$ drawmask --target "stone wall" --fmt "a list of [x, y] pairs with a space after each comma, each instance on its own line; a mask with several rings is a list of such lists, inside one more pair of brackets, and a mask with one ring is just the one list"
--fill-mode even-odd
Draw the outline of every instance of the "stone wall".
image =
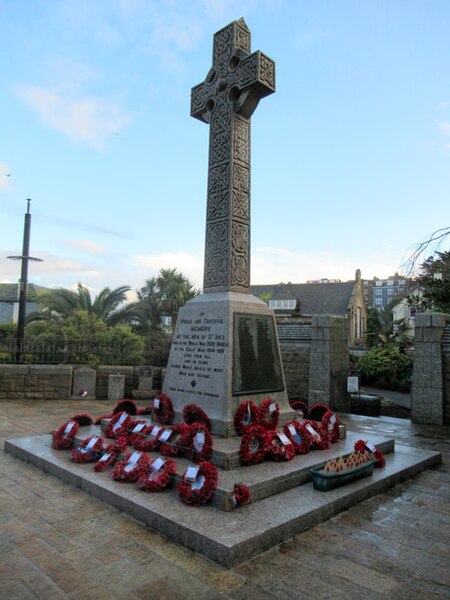
[[414, 356], [411, 398], [411, 420], [416, 423], [438, 425], [449, 424], [450, 400], [450, 314], [425, 312], [416, 316], [415, 321]]
[[281, 357], [283, 366], [287, 391], [289, 401], [296, 399], [308, 402], [309, 370], [310, 351], [309, 344], [302, 347], [292, 347], [280, 346]]
[[350, 407], [350, 401], [346, 389], [346, 379], [350, 370], [348, 339], [348, 320], [344, 317], [319, 315], [312, 318], [311, 327], [311, 339], [309, 377], [309, 393], [308, 404], [311, 405], [318, 402], [328, 404], [335, 410], [349, 413]]
[[0, 365], [0, 400], [5, 399], [69, 399], [71, 394], [72, 382], [72, 367], [67, 365]]

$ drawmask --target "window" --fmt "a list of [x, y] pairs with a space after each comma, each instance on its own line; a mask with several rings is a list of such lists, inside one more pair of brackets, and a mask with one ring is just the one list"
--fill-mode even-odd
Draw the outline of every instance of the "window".
[[288, 300], [269, 300], [269, 307], [273, 309], [289, 309], [294, 310], [296, 306], [296, 300], [294, 299], [290, 299]]
[[383, 285], [383, 281], [379, 281], [379, 280], [375, 282], [376, 287], [377, 286], [381, 286]]
[[377, 296], [382, 295], [383, 291], [382, 289], [375, 289], [375, 293]]
[[375, 300], [375, 304], [378, 305], [382, 305], [383, 303], [383, 299], [381, 298], [376, 298]]
[[394, 295], [394, 288], [388, 288], [387, 290], [387, 294], [390, 295]]

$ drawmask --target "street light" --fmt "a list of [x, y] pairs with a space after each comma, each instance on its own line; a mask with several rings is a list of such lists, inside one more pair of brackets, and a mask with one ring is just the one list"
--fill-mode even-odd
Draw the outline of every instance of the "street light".
[[27, 211], [25, 215], [24, 224], [23, 247], [22, 255], [18, 256], [8, 256], [7, 258], [11, 260], [21, 261], [21, 276], [19, 282], [19, 308], [17, 328], [16, 339], [16, 362], [20, 363], [23, 362], [24, 335], [25, 329], [26, 306], [27, 298], [28, 274], [28, 265], [29, 261], [42, 262], [42, 259], [29, 256], [31, 222], [30, 205], [31, 199], [27, 199]]

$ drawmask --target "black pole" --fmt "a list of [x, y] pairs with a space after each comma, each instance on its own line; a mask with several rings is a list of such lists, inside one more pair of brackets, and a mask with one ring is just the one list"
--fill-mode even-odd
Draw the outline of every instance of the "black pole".
[[27, 211], [25, 215], [24, 222], [23, 247], [21, 265], [21, 276], [19, 282], [19, 307], [16, 339], [16, 362], [20, 363], [23, 362], [24, 337], [25, 333], [26, 304], [27, 300], [28, 272], [30, 237], [31, 226], [30, 199], [27, 199]]

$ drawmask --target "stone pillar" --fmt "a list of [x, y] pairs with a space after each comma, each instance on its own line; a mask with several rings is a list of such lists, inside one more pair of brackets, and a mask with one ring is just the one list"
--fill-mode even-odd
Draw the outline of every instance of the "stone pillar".
[[118, 401], [124, 399], [125, 385], [125, 376], [118, 373], [109, 375], [108, 380], [108, 400], [113, 401]]
[[442, 345], [443, 337], [446, 325], [450, 323], [450, 314], [425, 312], [417, 315], [415, 321], [414, 356], [411, 397], [411, 419], [414, 423], [440, 425], [445, 424], [445, 406], [446, 398], [444, 364], [444, 355]]
[[312, 318], [311, 331], [310, 363], [309, 374], [309, 393], [308, 402], [310, 406], [318, 402], [329, 405], [333, 410], [344, 412], [350, 412], [350, 402], [346, 389], [346, 378], [350, 369], [348, 339], [349, 320], [344, 317], [325, 315], [319, 315]]
[[96, 399], [96, 378], [97, 374], [96, 370], [88, 367], [82, 367], [74, 370], [72, 394], [72, 399], [78, 399], [82, 398], [91, 400]]

